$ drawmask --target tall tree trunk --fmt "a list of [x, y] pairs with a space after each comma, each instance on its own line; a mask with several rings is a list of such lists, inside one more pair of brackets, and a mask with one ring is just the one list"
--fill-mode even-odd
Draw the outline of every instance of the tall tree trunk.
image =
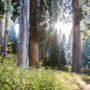
[[[35, 28], [33, 29], [37, 29], [37, 22], [36, 17], [37, 19], [36, 14], [37, 13], [36, 10], [37, 0], [31, 0], [30, 3], [30, 16], [31, 16], [30, 20], [31, 24], [30, 23], [31, 26], [30, 33], [29, 41], [30, 39], [29, 43], [30, 41], [30, 53], [29, 62], [29, 66], [33, 66], [37, 68], [39, 67], [39, 52], [38, 43], [36, 39], [35, 38], [34, 30], [31, 30], [31, 29]], [[35, 31], [36, 31], [37, 30], [35, 30]]]
[[30, 35], [30, 56], [29, 60], [30, 58], [29, 66], [33, 66], [37, 68], [39, 67], [39, 53], [38, 44], [36, 40], [35, 40], [33, 35], [32, 34], [31, 32]]
[[4, 43], [4, 52], [3, 53], [5, 59], [7, 54], [7, 49], [8, 37], [8, 29], [7, 31], [8, 27], [8, 16], [6, 14], [5, 21], [5, 30]]
[[29, 25], [30, 27], [29, 22], [29, 11], [30, 5], [29, 7], [30, 1], [31, 0], [20, 0], [20, 27], [18, 40], [17, 47], [18, 51], [17, 49], [17, 63], [18, 65], [22, 65], [23, 67], [27, 67], [28, 65], [28, 51], [29, 37]]
[[2, 21], [0, 17], [0, 56], [2, 56]]
[[[81, 21], [77, 20], [77, 17], [76, 19], [74, 14], [73, 19], [73, 50], [72, 63], [72, 72], [81, 73], [82, 73], [82, 60], [81, 47], [81, 43], [80, 30], [80, 22]], [[72, 4], [73, 10], [75, 8], [79, 8], [79, 0], [72, 0]]]

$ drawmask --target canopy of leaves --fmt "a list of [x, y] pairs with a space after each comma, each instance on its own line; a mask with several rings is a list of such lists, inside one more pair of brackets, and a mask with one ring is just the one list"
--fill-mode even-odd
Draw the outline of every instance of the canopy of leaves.
[[85, 40], [85, 44], [83, 46], [83, 60], [84, 60], [83, 64], [85, 67], [88, 63], [89, 61], [90, 63], [90, 38], [89, 38]]
[[20, 11], [19, 13], [20, 4], [20, 0], [12, 0], [13, 9], [12, 16], [12, 20], [15, 21], [18, 17], [19, 19]]
[[5, 5], [3, 1], [1, 0], [0, 1], [0, 17], [2, 17], [5, 11]]

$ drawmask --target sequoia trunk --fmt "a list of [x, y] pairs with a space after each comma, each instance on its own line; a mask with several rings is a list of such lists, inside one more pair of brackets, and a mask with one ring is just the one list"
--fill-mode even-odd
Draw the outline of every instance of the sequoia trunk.
[[35, 40], [33, 35], [32, 34], [31, 32], [30, 35], [30, 59], [29, 57], [30, 61], [29, 64], [30, 62], [29, 66], [33, 66], [37, 68], [39, 67], [39, 55], [38, 44], [36, 40]]
[[30, 5], [30, 16], [31, 16], [30, 20], [31, 24], [29, 25], [31, 25], [30, 34], [30, 40], [29, 38], [30, 42], [30, 53], [29, 62], [29, 66], [33, 66], [37, 68], [39, 67], [39, 54], [38, 43], [35, 37], [35, 32], [33, 32], [37, 30], [32, 30], [34, 29], [32, 28], [37, 29], [37, 22], [36, 17], [37, 19], [36, 15], [37, 11], [36, 13], [37, 0], [31, 0]]
[[[82, 54], [81, 53], [80, 21], [79, 20], [77, 20], [77, 18], [75, 18], [75, 15], [73, 16], [73, 57], [72, 57], [72, 72], [76, 72], [76, 73], [82, 73]], [[74, 10], [74, 8], [79, 8], [79, 0], [72, 0], [72, 6]], [[74, 14], [76, 14], [74, 13]]]

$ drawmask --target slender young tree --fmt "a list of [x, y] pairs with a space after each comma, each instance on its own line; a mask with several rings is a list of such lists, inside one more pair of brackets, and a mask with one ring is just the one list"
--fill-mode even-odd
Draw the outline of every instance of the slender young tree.
[[29, 43], [29, 26], [30, 28], [29, 21], [29, 11], [30, 5], [29, 7], [30, 1], [31, 0], [20, 0], [20, 27], [18, 40], [17, 49], [17, 64], [19, 65], [23, 65], [23, 67], [27, 67], [28, 65], [28, 49], [29, 45], [28, 47]]
[[8, 15], [6, 15], [5, 18], [5, 29], [4, 42], [4, 52], [3, 53], [5, 59], [7, 54], [7, 49], [8, 37], [8, 29], [7, 31], [8, 27]]
[[2, 56], [2, 21], [0, 17], [0, 56]]
[[7, 54], [7, 50], [8, 38], [8, 33], [9, 29], [8, 31], [9, 23], [9, 21], [11, 8], [11, 1], [9, 0], [5, 0], [5, 10], [6, 8], [5, 17], [5, 31], [4, 38], [4, 42], [3, 55], [5, 59]]
[[74, 13], [77, 11], [74, 11], [79, 9], [79, 0], [72, 0], [72, 7], [74, 12], [73, 19], [73, 50], [72, 63], [72, 72], [81, 73], [82, 73], [82, 60], [81, 47], [81, 43], [80, 30], [80, 21], [78, 17], [78, 13]]
[[3, 15], [5, 11], [5, 5], [3, 1], [1, 0], [0, 1], [0, 56], [2, 56], [2, 21]]

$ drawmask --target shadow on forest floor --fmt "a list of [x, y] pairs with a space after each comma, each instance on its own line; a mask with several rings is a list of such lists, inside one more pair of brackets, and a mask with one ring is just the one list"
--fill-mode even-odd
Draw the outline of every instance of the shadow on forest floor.
[[85, 84], [90, 84], [90, 79], [85, 79], [83, 80], [87, 83]]
[[85, 83], [80, 90], [90, 90], [90, 78], [88, 79], [89, 78], [84, 78], [82, 79]]

